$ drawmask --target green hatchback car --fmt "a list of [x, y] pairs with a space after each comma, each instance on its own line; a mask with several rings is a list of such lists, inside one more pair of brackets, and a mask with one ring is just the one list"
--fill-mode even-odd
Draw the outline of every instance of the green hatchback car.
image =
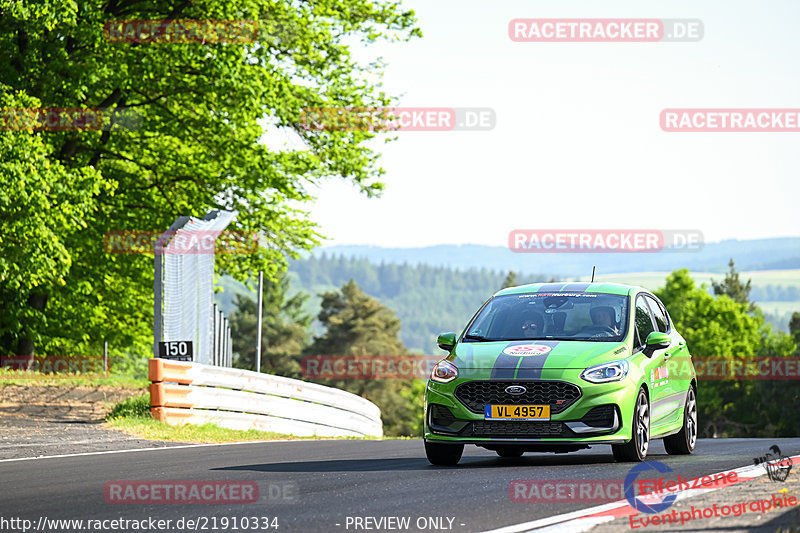
[[424, 439], [427, 458], [434, 465], [456, 465], [467, 443], [495, 451], [500, 457], [518, 457], [527, 451], [566, 453], [599, 444], [610, 444], [617, 461], [644, 461], [651, 439], [662, 438], [669, 454], [692, 454], [697, 438], [696, 373], [683, 337], [677, 332], [664, 305], [652, 293], [640, 287], [611, 283], [543, 283], [507, 288], [498, 292], [482, 306], [459, 337], [454, 333], [440, 334], [437, 345], [450, 353], [433, 367], [425, 397]]

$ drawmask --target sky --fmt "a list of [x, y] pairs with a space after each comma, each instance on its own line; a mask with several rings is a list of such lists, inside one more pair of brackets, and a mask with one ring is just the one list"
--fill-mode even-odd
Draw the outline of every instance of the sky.
[[[305, 206], [328, 239], [324, 245], [372, 245], [386, 247], [416, 247], [443, 244], [475, 244], [505, 246], [513, 229], [689, 229], [702, 231], [706, 242], [800, 235], [798, 165], [800, 161], [799, 132], [664, 132], [658, 118], [664, 108], [800, 108], [800, 52], [796, 23], [800, 18], [800, 3], [791, 1], [755, 2], [730, 1], [614, 2], [527, 0], [523, 1], [405, 0], [403, 6], [415, 10], [424, 38], [405, 43], [384, 43], [355, 53], [366, 59], [379, 54], [389, 63], [384, 76], [385, 90], [400, 96], [401, 107], [490, 107], [496, 114], [496, 126], [489, 131], [400, 131], [397, 142], [372, 144], [380, 154], [386, 188], [382, 197], [370, 200], [347, 182], [332, 180], [310, 190], [318, 200]], [[698, 42], [590, 43], [513, 42], [508, 34], [509, 21], [518, 18], [622, 18], [701, 19], [704, 37]]]

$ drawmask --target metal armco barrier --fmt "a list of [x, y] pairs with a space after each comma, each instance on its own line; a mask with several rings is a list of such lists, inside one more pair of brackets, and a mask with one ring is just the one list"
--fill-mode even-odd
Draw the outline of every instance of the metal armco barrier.
[[333, 388], [293, 379], [243, 370], [156, 358], [149, 361], [151, 411], [154, 418], [172, 425], [213, 423], [231, 429], [255, 429], [299, 436], [383, 436], [380, 408], [371, 402], [356, 395]]

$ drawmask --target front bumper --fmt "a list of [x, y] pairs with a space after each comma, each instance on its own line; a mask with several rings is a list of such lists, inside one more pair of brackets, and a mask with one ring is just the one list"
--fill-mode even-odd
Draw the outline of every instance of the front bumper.
[[633, 403], [633, 391], [638, 391], [636, 384], [627, 379], [612, 383], [594, 384], [579, 379], [580, 370], [564, 370], [558, 375], [544, 376], [539, 380], [519, 380], [517, 384], [528, 385], [545, 381], [557, 381], [576, 386], [580, 389], [579, 398], [570, 400], [567, 408], [551, 409], [551, 419], [547, 421], [486, 421], [482, 413], [477, 413], [474, 404], [472, 410], [459, 399], [455, 389], [460, 385], [475, 380], [460, 378], [446, 384], [429, 381], [426, 389], [424, 435], [426, 441], [470, 443], [482, 445], [489, 443], [540, 444], [620, 444], [630, 441]]

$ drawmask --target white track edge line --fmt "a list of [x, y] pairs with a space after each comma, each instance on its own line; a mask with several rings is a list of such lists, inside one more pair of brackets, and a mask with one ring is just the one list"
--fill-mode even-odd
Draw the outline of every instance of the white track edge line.
[[143, 448], [89, 452], [44, 456], [4, 459], [0, 460], [0, 463], [23, 461], [47, 459], [99, 455], [122, 453], [156, 451], [202, 447], [225, 446], [235, 445], [258, 444], [284, 442], [300, 442], [297, 440], [266, 440], [264, 441], [254, 441], [238, 442], [216, 443], [190, 444], [186, 445], [166, 446], [147, 448]]

